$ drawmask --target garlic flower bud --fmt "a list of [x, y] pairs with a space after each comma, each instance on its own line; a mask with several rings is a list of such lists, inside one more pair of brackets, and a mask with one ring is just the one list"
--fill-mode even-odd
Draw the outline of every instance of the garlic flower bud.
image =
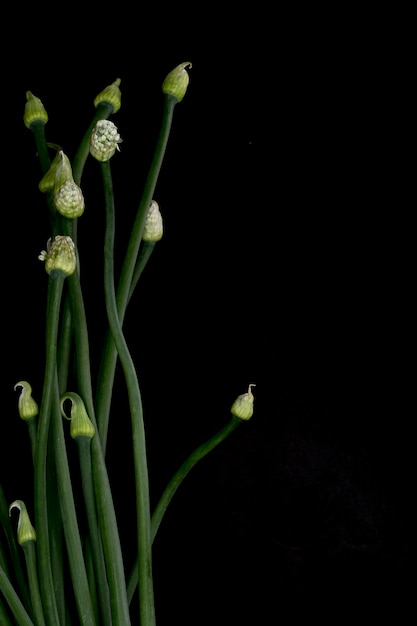
[[109, 160], [119, 148], [118, 144], [122, 142], [121, 138], [114, 123], [112, 121], [104, 119], [98, 121], [92, 132], [90, 142], [90, 154], [99, 161], [104, 162]]

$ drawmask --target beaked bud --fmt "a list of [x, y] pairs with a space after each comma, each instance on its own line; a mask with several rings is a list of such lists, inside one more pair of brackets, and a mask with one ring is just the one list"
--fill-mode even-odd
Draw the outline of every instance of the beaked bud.
[[116, 113], [120, 109], [121, 105], [121, 92], [119, 86], [121, 82], [120, 77], [110, 85], [106, 87], [103, 91], [98, 94], [94, 100], [94, 105], [97, 109], [100, 103], [104, 103], [109, 104], [113, 107], [113, 113]]
[[164, 80], [162, 86], [162, 90], [164, 94], [173, 96], [179, 102], [182, 100], [186, 92], [189, 82], [189, 75], [186, 69], [187, 67], [192, 68], [192, 64], [190, 62], [186, 62], [180, 64], [171, 71], [168, 74]]
[[36, 533], [34, 528], [31, 523], [26, 507], [23, 501], [19, 500], [15, 500], [9, 507], [9, 516], [11, 516], [12, 509], [17, 508], [19, 511], [19, 516], [17, 530], [17, 539], [19, 544], [22, 545], [29, 541], [36, 541]]
[[[95, 433], [95, 428], [88, 415], [82, 398], [77, 394], [73, 392], [67, 392], [61, 396], [61, 412], [64, 418], [71, 420], [70, 431], [71, 438], [82, 437], [87, 437], [91, 439]], [[65, 411], [65, 404], [67, 401], [71, 401], [71, 407], [70, 416], [68, 417]]]
[[242, 420], [247, 421], [252, 417], [253, 413], [254, 397], [250, 389], [256, 385], [254, 384], [249, 384], [248, 391], [247, 393], [238, 396], [231, 408], [231, 413], [236, 417]]
[[48, 115], [40, 99], [32, 94], [33, 93], [27, 90], [26, 95], [27, 101], [25, 105], [24, 114], [23, 118], [25, 126], [30, 129], [33, 124], [39, 123], [43, 125], [47, 123], [48, 119]]
[[39, 413], [39, 409], [38, 405], [32, 396], [32, 388], [30, 384], [26, 381], [19, 381], [14, 387], [15, 392], [20, 387], [20, 394], [18, 400], [18, 408], [19, 414], [21, 419], [26, 420], [36, 417]]

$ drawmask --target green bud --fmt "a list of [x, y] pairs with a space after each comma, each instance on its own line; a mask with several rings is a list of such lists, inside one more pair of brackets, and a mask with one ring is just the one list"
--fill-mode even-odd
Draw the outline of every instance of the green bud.
[[19, 381], [14, 387], [15, 392], [19, 388], [21, 389], [20, 394], [18, 400], [18, 408], [19, 414], [21, 419], [26, 420], [36, 417], [38, 415], [39, 411], [38, 405], [32, 396], [32, 388], [30, 384], [26, 381]]
[[52, 161], [48, 170], [44, 175], [38, 185], [40, 192], [45, 193], [54, 190], [55, 184], [56, 173], [62, 159], [61, 155], [61, 151], [58, 151]]
[[154, 242], [158, 241], [162, 238], [163, 232], [163, 222], [158, 203], [152, 199], [147, 215], [142, 236], [143, 241]]
[[176, 98], [179, 103], [182, 100], [186, 92], [189, 82], [189, 75], [186, 69], [187, 67], [191, 68], [192, 64], [189, 62], [185, 62], [180, 64], [167, 75], [162, 85], [162, 90], [164, 94], [171, 95]]
[[[71, 420], [70, 431], [71, 438], [82, 437], [80, 436], [92, 438], [95, 433], [95, 428], [88, 415], [82, 398], [77, 394], [73, 392], [67, 392], [61, 396], [61, 414], [67, 419]], [[71, 401], [71, 414], [69, 418], [65, 411], [65, 402], [69, 400]]]
[[63, 150], [59, 150], [57, 157], [57, 164], [55, 168], [54, 188], [54, 192], [57, 192], [61, 186], [65, 183], [73, 180], [73, 176], [71, 163], [68, 157]]
[[99, 104], [103, 102], [109, 104], [113, 107], [113, 113], [115, 113], [120, 109], [121, 105], [121, 92], [119, 86], [121, 81], [118, 77], [112, 84], [108, 86], [101, 92], [97, 95], [94, 101], [94, 106], [97, 108]]
[[54, 240], [49, 239], [47, 243], [47, 251], [44, 250], [38, 255], [38, 259], [45, 262], [45, 269], [48, 274], [55, 270], [61, 271], [68, 276], [74, 272], [76, 268], [76, 255], [74, 241], [68, 236], [56, 235]]
[[112, 121], [106, 120], [99, 120], [93, 130], [90, 139], [90, 154], [99, 161], [104, 162], [109, 160], [119, 148], [119, 145], [122, 141], [115, 125]]
[[253, 415], [253, 411], [254, 397], [250, 389], [256, 385], [251, 383], [248, 388], [248, 392], [244, 394], [238, 396], [231, 408], [231, 413], [236, 417], [242, 420], [246, 421], [250, 419]]
[[26, 91], [26, 97], [27, 101], [25, 105], [24, 114], [23, 118], [25, 126], [30, 129], [33, 124], [37, 123], [46, 124], [48, 120], [48, 115], [40, 99], [35, 96], [29, 91]]
[[63, 216], [70, 219], [74, 219], [79, 217], [84, 213], [85, 205], [84, 197], [80, 187], [76, 184], [74, 180], [69, 180], [62, 184], [54, 194], [54, 204], [57, 211]]
[[11, 515], [11, 511], [16, 507], [19, 511], [19, 516], [17, 530], [17, 535], [18, 543], [21, 545], [29, 541], [36, 541], [36, 533], [34, 528], [31, 523], [26, 507], [23, 501], [19, 500], [15, 500], [9, 507], [9, 516]]

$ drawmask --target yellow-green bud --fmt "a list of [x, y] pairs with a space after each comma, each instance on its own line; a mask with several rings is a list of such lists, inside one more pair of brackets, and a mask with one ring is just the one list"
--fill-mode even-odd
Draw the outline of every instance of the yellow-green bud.
[[54, 240], [49, 239], [47, 243], [47, 251], [44, 250], [38, 255], [38, 259], [45, 262], [45, 269], [48, 274], [55, 270], [61, 271], [68, 276], [74, 272], [76, 268], [76, 255], [74, 241], [68, 236], [56, 235]]
[[185, 62], [174, 68], [166, 77], [162, 85], [162, 90], [164, 94], [174, 96], [179, 103], [183, 98], [186, 92], [189, 82], [189, 75], [186, 69], [187, 67], [192, 68], [192, 64], [189, 62]]
[[158, 241], [162, 238], [163, 232], [163, 222], [158, 203], [152, 199], [147, 215], [142, 236], [143, 241], [154, 242]]
[[231, 413], [236, 417], [242, 420], [247, 421], [252, 417], [253, 413], [254, 397], [250, 389], [256, 385], [251, 383], [248, 388], [248, 392], [244, 394], [238, 396], [231, 408]]
[[[95, 428], [88, 415], [82, 398], [77, 394], [73, 392], [67, 392], [61, 396], [61, 414], [67, 419], [71, 420], [70, 431], [71, 438], [82, 437], [87, 437], [91, 439], [95, 433]], [[65, 404], [68, 400], [71, 401], [71, 408], [70, 417], [68, 417], [65, 411]]]
[[23, 501], [19, 500], [15, 500], [9, 507], [9, 517], [13, 509], [16, 508], [19, 510], [19, 516], [17, 530], [17, 539], [19, 544], [22, 545], [29, 541], [36, 541], [36, 533], [34, 528], [31, 523], [29, 516], [27, 512], [26, 506]]
[[54, 194], [54, 204], [57, 211], [63, 216], [70, 219], [74, 219], [79, 217], [84, 213], [85, 205], [84, 197], [80, 187], [76, 184], [74, 180], [69, 180], [62, 184]]
[[23, 118], [25, 126], [30, 129], [33, 123], [37, 123], [46, 124], [48, 120], [48, 115], [40, 99], [35, 96], [29, 91], [26, 91], [26, 97], [27, 101], [25, 105], [24, 114]]
[[21, 389], [20, 394], [18, 400], [18, 408], [19, 414], [21, 419], [26, 420], [33, 418], [39, 413], [39, 409], [38, 405], [32, 396], [32, 388], [30, 384], [26, 381], [19, 381], [14, 387], [15, 392], [19, 388]]
[[115, 113], [120, 109], [121, 105], [121, 92], [119, 86], [121, 81], [119, 78], [110, 85], [106, 87], [103, 91], [98, 94], [94, 100], [94, 106], [97, 108], [100, 103], [105, 103], [110, 104], [113, 108], [113, 113]]
[[56, 173], [62, 159], [61, 155], [61, 151], [58, 151], [55, 156], [51, 163], [49, 168], [40, 181], [38, 186], [40, 191], [44, 193], [54, 190]]
[[119, 145], [122, 141], [115, 125], [111, 120], [99, 120], [93, 130], [90, 139], [90, 154], [99, 161], [104, 162], [109, 160], [119, 148]]

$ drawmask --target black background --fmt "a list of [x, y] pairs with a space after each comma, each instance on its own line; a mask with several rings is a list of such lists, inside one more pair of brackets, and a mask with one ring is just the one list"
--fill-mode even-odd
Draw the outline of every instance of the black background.
[[[389, 37], [382, 37], [375, 16], [295, 11], [232, 13], [180, 10], [133, 14], [122, 5], [87, 17], [79, 9], [49, 23], [40, 18], [16, 28], [16, 35], [3, 52], [3, 246], [3, 341], [1, 459], [1, 482], [9, 498], [30, 501], [32, 485], [25, 426], [17, 417], [14, 384], [19, 380], [30, 380], [37, 398], [41, 396], [43, 365], [43, 319], [47, 279], [37, 256], [49, 237], [47, 213], [37, 187], [39, 171], [33, 138], [22, 122], [26, 90], [41, 98], [49, 114], [47, 139], [60, 144], [71, 159], [94, 111], [93, 98], [116, 78], [121, 78], [122, 108], [113, 118], [124, 141], [112, 161], [116, 198], [116, 263], [119, 267], [159, 130], [162, 108], [161, 83], [168, 72], [181, 62], [192, 61], [188, 94], [176, 107], [170, 140], [155, 195], [164, 218], [165, 235], [157, 246], [126, 317], [125, 331], [138, 371], [144, 405], [152, 504], [185, 456], [226, 423], [233, 400], [255, 382], [255, 416], [199, 464], [181, 486], [162, 523], [153, 551], [157, 614], [160, 625], [295, 623], [305, 617], [338, 621], [348, 614], [374, 619], [410, 608], [415, 554], [413, 404], [410, 410], [411, 297], [407, 275], [412, 261], [400, 188], [393, 180], [390, 115], [392, 64]], [[98, 169], [89, 161], [84, 174], [86, 209], [78, 228], [83, 277], [90, 323], [93, 367], [98, 364], [98, 347], [105, 328], [101, 274], [102, 203]], [[129, 456], [129, 420], [121, 375], [118, 381], [120, 409], [111, 422], [108, 458], [126, 554], [133, 552], [128, 534], [133, 514], [133, 482]]]

